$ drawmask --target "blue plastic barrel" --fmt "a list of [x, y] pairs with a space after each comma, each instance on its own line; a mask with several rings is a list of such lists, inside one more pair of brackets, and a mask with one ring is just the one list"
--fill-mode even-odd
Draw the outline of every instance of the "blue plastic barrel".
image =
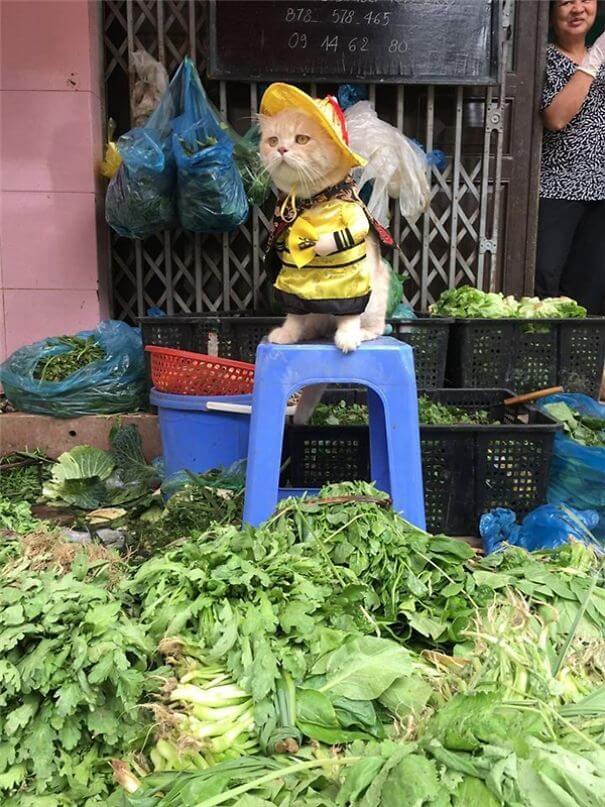
[[163, 393], [152, 388], [150, 396], [151, 403], [158, 408], [158, 413], [166, 475], [170, 475], [178, 471], [187, 470], [197, 473], [220, 467], [228, 467], [238, 460], [245, 459], [247, 455], [250, 419], [250, 415], [206, 410], [206, 403], [216, 401], [251, 405], [252, 395], [220, 396], [192, 396]]

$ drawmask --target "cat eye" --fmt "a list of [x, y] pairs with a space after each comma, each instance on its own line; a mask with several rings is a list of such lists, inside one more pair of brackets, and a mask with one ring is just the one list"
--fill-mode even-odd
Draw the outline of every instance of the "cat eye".
[[303, 145], [309, 142], [310, 138], [309, 136], [301, 134], [298, 135], [297, 134], [295, 140], [297, 144]]
[[267, 138], [267, 142], [269, 146], [273, 147], [277, 145], [278, 143], [278, 137], [274, 136]]

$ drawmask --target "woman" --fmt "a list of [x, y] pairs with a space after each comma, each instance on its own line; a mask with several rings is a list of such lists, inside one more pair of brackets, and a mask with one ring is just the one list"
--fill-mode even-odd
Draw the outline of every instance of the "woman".
[[547, 49], [546, 70], [541, 107], [544, 126], [535, 293], [540, 297], [566, 295], [575, 299], [593, 314], [605, 314], [605, 34], [601, 35], [588, 51], [585, 38], [596, 19], [597, 0], [554, 0], [550, 5], [550, 19], [555, 41]]

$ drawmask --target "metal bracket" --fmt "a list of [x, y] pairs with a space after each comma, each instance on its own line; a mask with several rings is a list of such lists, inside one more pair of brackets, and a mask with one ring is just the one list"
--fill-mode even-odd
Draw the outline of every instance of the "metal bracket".
[[480, 241], [479, 246], [479, 250], [480, 254], [490, 253], [495, 255], [497, 251], [497, 241], [494, 239], [490, 239], [483, 237]]
[[498, 103], [490, 103], [488, 106], [486, 120], [486, 127], [488, 134], [494, 131], [503, 132], [503, 111]]

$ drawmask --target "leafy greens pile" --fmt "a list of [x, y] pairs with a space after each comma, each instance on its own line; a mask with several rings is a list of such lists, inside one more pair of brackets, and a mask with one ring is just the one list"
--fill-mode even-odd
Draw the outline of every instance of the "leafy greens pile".
[[56, 337], [48, 340], [47, 345], [65, 347], [64, 351], [56, 353], [38, 363], [34, 370], [34, 378], [41, 381], [63, 381], [75, 372], [94, 362], [103, 360], [106, 356], [105, 350], [101, 347], [93, 335], [86, 337], [74, 335]]
[[309, 423], [314, 426], [339, 426], [366, 425], [368, 422], [368, 409], [366, 404], [350, 403], [342, 400], [337, 403], [332, 404], [326, 403], [319, 403], [315, 409]]
[[43, 452], [37, 450], [31, 453], [25, 452], [16, 452], [0, 457], [0, 496], [10, 499], [33, 503], [39, 498], [42, 492], [42, 483], [49, 475], [47, 468], [50, 461], [46, 457]]
[[[142, 563], [125, 561], [94, 543], [80, 549], [51, 535], [13, 537], [0, 552], [0, 675], [4, 704], [0, 714], [0, 801], [8, 807], [213, 807], [395, 807], [404, 804], [462, 807], [599, 806], [605, 803], [605, 598], [603, 560], [584, 544], [570, 543], [551, 551], [531, 554], [514, 547], [481, 559], [465, 542], [428, 535], [391, 512], [389, 500], [367, 483], [344, 483], [324, 488], [316, 499], [287, 500], [261, 528], [214, 524], [202, 531], [188, 521], [189, 532]], [[112, 461], [120, 468], [121, 448], [113, 446]], [[111, 769], [123, 789], [111, 791]], [[170, 499], [194, 490], [191, 484]]]
[[35, 530], [38, 524], [37, 520], [33, 517], [29, 504], [25, 501], [14, 501], [5, 497], [0, 495], [0, 530], [4, 530], [22, 535], [29, 533]]
[[433, 401], [429, 398], [425, 396], [421, 396], [418, 401], [419, 405], [419, 419], [421, 424], [430, 425], [454, 425], [458, 424], [479, 425], [486, 425], [499, 423], [491, 417], [487, 411], [482, 409], [471, 411], [462, 408]]
[[562, 402], [545, 404], [544, 409], [557, 420], [563, 423], [565, 432], [577, 443], [589, 447], [605, 447], [605, 419], [582, 414]]
[[[447, 425], [464, 424], [487, 425], [499, 422], [489, 416], [486, 410], [469, 411], [460, 407], [435, 402], [428, 397], [423, 395], [418, 400], [420, 423], [424, 425]], [[335, 404], [320, 403], [316, 408], [310, 421], [310, 425], [321, 426], [335, 426], [364, 425], [368, 423], [368, 410], [366, 404], [348, 403], [342, 400]]]
[[437, 302], [429, 306], [431, 315], [458, 318], [503, 318], [536, 319], [586, 318], [587, 310], [570, 298], [564, 297], [539, 299], [535, 297], [524, 297], [517, 301], [513, 296], [505, 296], [499, 292], [484, 292], [471, 286], [464, 286], [443, 292]]
[[[39, 557], [23, 555], [4, 564], [0, 576], [0, 679], [2, 683], [0, 719], [0, 788], [3, 807], [34, 807], [45, 804], [105, 804], [111, 786], [107, 772], [107, 757], [135, 739], [137, 728], [137, 705], [143, 692], [146, 661], [153, 648], [139, 626], [125, 614], [119, 595], [110, 589], [106, 561], [90, 561], [83, 552], [67, 574], [55, 566], [39, 568]], [[60, 795], [60, 799], [49, 800], [52, 793]]]
[[[598, 744], [605, 728], [605, 643], [602, 636], [605, 617], [602, 564], [584, 545], [570, 544], [538, 556], [514, 549], [479, 560], [466, 544], [445, 538], [432, 538], [393, 515], [370, 485], [346, 483], [323, 490], [319, 501], [286, 501], [268, 525], [256, 530], [218, 529], [144, 564], [134, 579], [142, 603], [141, 618], [152, 636], [184, 635], [187, 648], [197, 647], [189, 675], [208, 677], [207, 665], [220, 665], [220, 675], [231, 676], [238, 688], [224, 691], [236, 701], [224, 707], [226, 724], [218, 730], [215, 703], [206, 729], [197, 728], [193, 745], [188, 730], [171, 734], [172, 749], [185, 742], [176, 767], [164, 760], [150, 773], [138, 766], [136, 779], [119, 776], [130, 791], [123, 803], [132, 807], [180, 805], [324, 805], [328, 807], [394, 807], [403, 803], [461, 807], [471, 806], [605, 804], [605, 753]], [[254, 740], [264, 752], [206, 765], [192, 758], [191, 749], [205, 758], [204, 732], [226, 737], [232, 716], [249, 709], [248, 695], [254, 704]], [[181, 690], [182, 702], [201, 702], [209, 696]]]

